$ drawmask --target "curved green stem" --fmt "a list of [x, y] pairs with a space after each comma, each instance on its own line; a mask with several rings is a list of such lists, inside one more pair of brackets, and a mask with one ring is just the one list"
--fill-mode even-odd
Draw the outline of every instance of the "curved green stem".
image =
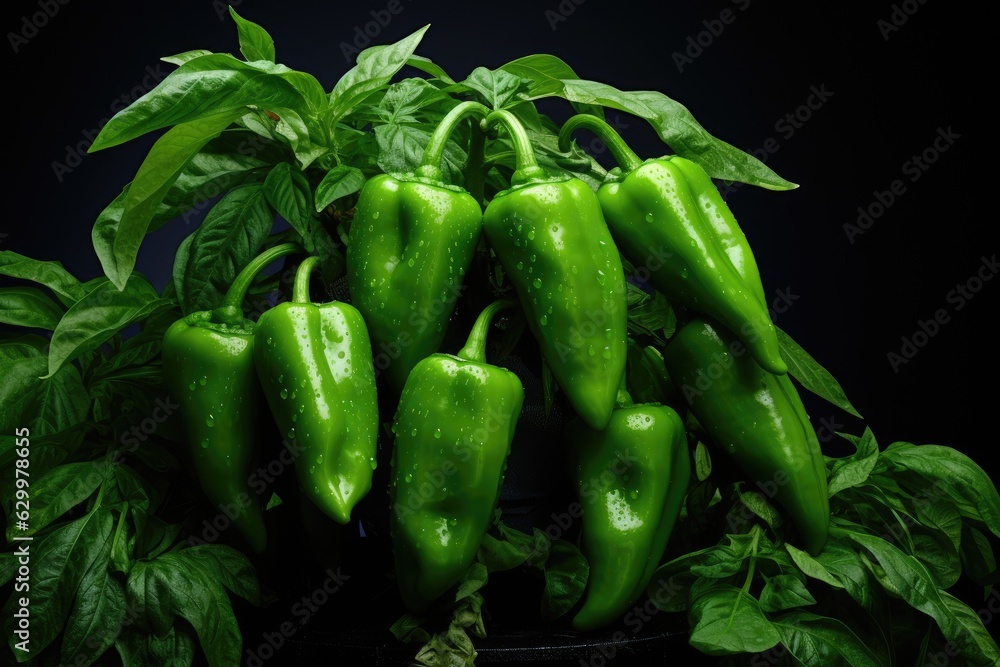
[[498, 123], [504, 124], [510, 134], [514, 148], [516, 160], [516, 169], [511, 179], [512, 186], [537, 179], [543, 176], [543, 170], [538, 166], [533, 148], [527, 133], [520, 121], [508, 110], [495, 110], [489, 114], [483, 122], [486, 127], [490, 127]]
[[485, 363], [486, 341], [489, 329], [495, 314], [502, 309], [514, 306], [515, 302], [508, 299], [500, 299], [490, 304], [481, 312], [473, 326], [465, 345], [456, 356], [469, 361]]
[[424, 151], [421, 162], [415, 173], [420, 176], [440, 181], [442, 177], [440, 165], [444, 150], [451, 135], [460, 122], [467, 116], [474, 115], [485, 117], [489, 112], [488, 107], [474, 101], [465, 101], [453, 108], [441, 121], [431, 136]]
[[309, 280], [311, 275], [319, 260], [318, 256], [310, 256], [303, 261], [297, 269], [294, 281], [292, 299], [294, 303], [310, 303], [309, 284]]
[[251, 284], [258, 273], [279, 258], [302, 251], [302, 247], [294, 243], [284, 243], [273, 247], [263, 252], [251, 261], [238, 275], [231, 285], [220, 307], [212, 311], [213, 319], [224, 324], [235, 325], [241, 323], [243, 318], [242, 305]]
[[596, 135], [607, 145], [617, 162], [627, 173], [642, 165], [642, 160], [627, 144], [614, 128], [604, 121], [595, 116], [587, 114], [577, 114], [566, 121], [559, 132], [559, 150], [565, 152], [570, 149], [570, 136], [575, 129], [584, 128], [590, 130]]

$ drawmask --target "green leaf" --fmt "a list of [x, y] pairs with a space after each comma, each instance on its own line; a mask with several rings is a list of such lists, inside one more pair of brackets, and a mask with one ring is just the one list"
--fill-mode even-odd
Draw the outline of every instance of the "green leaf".
[[731, 585], [708, 580], [696, 582], [692, 587], [689, 615], [690, 634], [689, 644], [703, 653], [716, 656], [766, 651], [779, 643], [781, 638], [777, 630], [764, 614], [755, 598], [741, 589]]
[[128, 625], [116, 641], [115, 646], [122, 658], [123, 667], [190, 667], [194, 662], [196, 647], [195, 639], [186, 627], [171, 627], [161, 636], [138, 630], [131, 630]]
[[[993, 549], [987, 536], [975, 528], [963, 523], [961, 553], [961, 560], [963, 568], [970, 578], [976, 583], [985, 584], [989, 577], [997, 578], [997, 564]], [[1000, 583], [999, 580], [992, 583]]]
[[785, 548], [788, 552], [796, 566], [805, 574], [810, 577], [817, 579], [835, 588], [845, 588], [839, 578], [831, 572], [821, 563], [806, 552], [786, 543]]
[[782, 356], [788, 366], [790, 374], [801, 383], [804, 388], [856, 417], [862, 417], [848, 399], [843, 389], [834, 377], [785, 332], [781, 328], [775, 327], [778, 338]]
[[891, 469], [912, 471], [930, 483], [931, 488], [923, 490], [931, 500], [944, 494], [956, 503], [963, 514], [980, 520], [996, 535], [1000, 538], [1000, 497], [993, 482], [981, 467], [966, 455], [950, 447], [935, 445], [913, 445], [909, 443], [894, 443], [882, 453], [880, 461]]
[[939, 589], [925, 566], [916, 559], [906, 554], [885, 540], [854, 530], [847, 530], [846, 536], [869, 551], [877, 561], [880, 568], [878, 579], [887, 589], [900, 596], [911, 606], [933, 618], [946, 639], [957, 647], [961, 655], [971, 661], [995, 664], [1000, 661], [1000, 650], [975, 611], [945, 591]]
[[24, 256], [12, 251], [0, 251], [0, 274], [19, 279], [28, 280], [45, 286], [52, 290], [64, 305], [69, 306], [84, 296], [85, 291], [81, 283], [67, 271], [59, 261], [40, 261]]
[[487, 533], [481, 543], [477, 555], [477, 560], [485, 565], [489, 573], [507, 571], [515, 568], [525, 563], [530, 547], [531, 541], [529, 537], [525, 536], [525, 541], [516, 543], [508, 539], [498, 539]]
[[243, 62], [228, 54], [210, 54], [190, 59], [169, 75], [152, 90], [118, 113], [105, 125], [88, 152], [93, 152], [114, 146], [156, 130], [212, 117], [239, 118], [249, 105], [255, 105], [278, 114], [287, 113], [315, 118], [325, 107], [326, 99], [323, 87], [313, 76], [265, 61]]
[[[62, 632], [72, 608], [72, 602], [87, 573], [106, 549], [112, 533], [114, 521], [110, 510], [100, 509], [59, 527], [31, 545], [31, 631], [30, 644], [33, 655], [42, 651]], [[11, 596], [4, 609], [4, 618], [12, 618], [18, 596]], [[19, 640], [12, 634], [8, 641], [12, 647]], [[20, 656], [31, 657], [21, 652], [15, 652]]]
[[[405, 173], [415, 171], [422, 159], [425, 148], [430, 138], [430, 131], [417, 126], [397, 124], [388, 124], [375, 127], [375, 135], [379, 146], [378, 166], [385, 173]], [[445, 182], [462, 183], [462, 169], [467, 159], [465, 152], [453, 141], [449, 141], [445, 147], [440, 165]]]
[[738, 495], [742, 504], [754, 515], [763, 520], [769, 527], [774, 528], [783, 522], [781, 515], [773, 505], [769, 502], [764, 494], [758, 491], [752, 490], [744, 491], [741, 486], [738, 491]]
[[112, 540], [104, 541], [102, 549], [82, 578], [74, 602], [74, 607], [66, 623], [61, 650], [62, 664], [83, 667], [91, 665], [113, 645], [124, 625], [126, 610], [124, 588], [120, 582], [109, 574], [109, 568]]
[[823, 551], [815, 557], [816, 561], [828, 571], [833, 574], [851, 597], [866, 609], [870, 609], [872, 604], [872, 593], [869, 576], [864, 564], [857, 552], [847, 545], [829, 540]]
[[204, 49], [196, 49], [169, 56], [161, 57], [160, 60], [169, 63], [180, 66], [193, 59], [203, 56], [212, 54], [212, 52]]
[[364, 174], [358, 168], [345, 164], [341, 164], [330, 170], [325, 174], [322, 180], [317, 186], [315, 192], [315, 209], [318, 213], [336, 200], [361, 190], [366, 180]]
[[[0, 372], [5, 380], [0, 385], [0, 427], [4, 433], [13, 434], [15, 428], [30, 427], [32, 438], [64, 432], [86, 419], [89, 401], [76, 367], [65, 367], [48, 379], [42, 379], [48, 365], [47, 360], [41, 351], [30, 345], [9, 345], [0, 346]], [[42, 465], [41, 452], [33, 453], [33, 466]]]
[[758, 159], [710, 135], [695, 119], [687, 108], [658, 91], [621, 91], [609, 85], [592, 81], [564, 79], [562, 97], [572, 102], [598, 105], [623, 111], [645, 119], [655, 129], [661, 140], [678, 154], [698, 163], [713, 178], [747, 183], [774, 190], [788, 190], [798, 186], [782, 178]]
[[31, 287], [9, 287], [0, 289], [0, 323], [18, 326], [51, 330], [55, 328], [63, 313], [63, 309], [39, 289]]
[[234, 189], [219, 201], [208, 214], [200, 227], [178, 251], [173, 277], [178, 299], [184, 314], [213, 309], [220, 306], [229, 287], [239, 273], [258, 253], [272, 228], [274, 217], [265, 197], [265, 186], [251, 184]]
[[590, 567], [586, 559], [574, 545], [564, 540], [554, 540], [551, 545], [549, 554], [544, 564], [544, 577], [545, 583], [541, 603], [541, 615], [544, 620], [548, 621], [558, 618], [570, 610], [582, 597], [589, 577]]
[[49, 353], [47, 377], [51, 377], [63, 366], [86, 352], [95, 349], [126, 327], [172, 305], [170, 302], [160, 298], [151, 285], [141, 276], [135, 275], [129, 277], [121, 292], [112, 283], [105, 280], [70, 308], [63, 317], [53, 333]]
[[484, 103], [492, 109], [504, 109], [525, 99], [522, 93], [528, 86], [528, 82], [523, 80], [518, 76], [502, 69], [492, 71], [484, 67], [476, 67], [466, 79], [459, 84], [475, 91], [481, 95]]
[[845, 624], [838, 620], [801, 611], [786, 613], [772, 622], [781, 636], [781, 642], [800, 663], [806, 665], [849, 665], [853, 667], [883, 667], [884, 663]]
[[371, 94], [389, 82], [398, 71], [409, 62], [429, 25], [427, 25], [394, 44], [374, 46], [366, 49], [358, 55], [356, 65], [341, 77], [330, 94], [330, 122], [331, 126], [348, 114], [353, 108]]
[[[500, 69], [511, 73], [529, 82], [528, 95], [533, 98], [552, 96], [563, 96], [565, 92], [565, 86], [562, 79], [579, 79], [577, 73], [564, 61], [554, 55], [544, 54], [535, 54], [520, 58], [503, 65]], [[589, 113], [604, 118], [603, 108], [597, 105], [574, 103], [574, 107], [578, 113]]]
[[257, 606], [260, 606], [260, 591], [257, 576], [253, 565], [243, 553], [229, 546], [214, 544], [206, 544], [192, 547], [175, 553], [178, 558], [198, 564], [219, 581], [230, 591]]
[[794, 608], [816, 604], [816, 600], [808, 590], [798, 576], [790, 574], [779, 574], [767, 580], [760, 594], [760, 608], [767, 612], [776, 612]]
[[163, 554], [151, 561], [136, 563], [129, 577], [127, 589], [132, 600], [142, 600], [142, 604], [136, 604], [137, 610], [145, 612], [146, 618], [153, 623], [153, 630], [158, 634], [164, 634], [173, 623], [174, 616], [179, 615], [189, 622], [195, 630], [210, 667], [229, 667], [240, 663], [242, 640], [231, 604], [221, 582], [201, 564], [195, 560], [182, 557], [183, 552]]
[[235, 119], [236, 115], [230, 112], [202, 118], [174, 127], [157, 140], [142, 164], [124, 196], [121, 213], [117, 225], [112, 224], [114, 210], [102, 215], [92, 232], [92, 239], [105, 274], [122, 290], [135, 265], [136, 256], [153, 218], [167, 194], [190, 160], [209, 140], [218, 135]]
[[275, 63], [275, 49], [272, 37], [260, 25], [245, 19], [238, 15], [231, 4], [228, 11], [237, 24], [241, 52], [248, 61], [264, 60]]
[[107, 476], [108, 466], [106, 462], [102, 461], [71, 463], [56, 468], [31, 483], [31, 511], [27, 531], [17, 527], [18, 522], [15, 516], [10, 516], [7, 531], [7, 539], [12, 541], [15, 536], [25, 536], [34, 535], [77, 505], [89, 498], [100, 486]]
[[275, 166], [268, 175], [264, 183], [264, 193], [268, 201], [288, 223], [306, 239], [310, 239], [310, 229], [312, 225], [314, 205], [312, 199], [312, 190], [305, 175], [286, 161]]
[[406, 61], [406, 65], [416, 68], [438, 79], [447, 84], [452, 84], [456, 82], [439, 66], [426, 57], [413, 55]]
[[871, 429], [866, 427], [863, 435], [857, 446], [855, 454], [845, 458], [835, 460], [832, 469], [828, 483], [828, 493], [830, 497], [845, 489], [855, 487], [866, 482], [879, 459], [879, 451], [877, 443]]

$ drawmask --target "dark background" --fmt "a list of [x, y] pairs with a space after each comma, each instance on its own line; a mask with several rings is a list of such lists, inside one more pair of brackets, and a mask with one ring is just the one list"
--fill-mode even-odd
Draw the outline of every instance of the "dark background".
[[[566, 60], [582, 78], [610, 83], [620, 89], [658, 89], [687, 106], [709, 133], [747, 151], [766, 151], [767, 164], [801, 188], [779, 193], [743, 185], [728, 200], [753, 246], [768, 294], [795, 297], [776, 321], [837, 377], [865, 420], [861, 422], [806, 396], [816, 423], [859, 434], [867, 424], [883, 446], [897, 440], [948, 445], [967, 453], [994, 474], [997, 363], [993, 319], [1000, 293], [1000, 279], [976, 283], [976, 272], [993, 277], [988, 261], [997, 251], [987, 157], [993, 133], [975, 125], [972, 115], [980, 77], [995, 77], [995, 58], [984, 62], [979, 29], [992, 21], [949, 1], [872, 2], [850, 10], [809, 3], [716, 0], [697, 4], [554, 0], [485, 4], [399, 0], [403, 9], [372, 41], [387, 44], [428, 23], [432, 25], [418, 50], [460, 80], [479, 64], [491, 68], [530, 53], [552, 53]], [[57, 259], [82, 280], [101, 273], [89, 236], [95, 217], [133, 175], [155, 136], [89, 156], [82, 152], [100, 124], [122, 106], [174, 68], [157, 58], [195, 48], [238, 53], [236, 30], [222, 2], [179, 0], [169, 3], [68, 1], [36, 31], [26, 30], [24, 20], [41, 11], [45, 1], [6, 3], [2, 20], [8, 139], [4, 163], [8, 210], [0, 226], [0, 247], [43, 259]], [[275, 38], [279, 62], [315, 74], [328, 90], [350, 66], [340, 47], [388, 4], [382, 0], [341, 3], [244, 0], [236, 6], [243, 16], [264, 26]], [[177, 243], [195, 227], [178, 222], [148, 237], [137, 266], [161, 288], [166, 282]], [[642, 120], [611, 112], [628, 125], [622, 132], [641, 156], [669, 153]], [[947, 319], [908, 362], [894, 369], [886, 356], [901, 349], [942, 308]], [[850, 240], [843, 225], [857, 223], [859, 206], [875, 214], [896, 180], [903, 186], [866, 231]], [[929, 149], [934, 162], [914, 180], [909, 160]], [[957, 136], [944, 153], [932, 149], [940, 131]], [[973, 299], [958, 298], [952, 290], [972, 280]], [[30, 38], [15, 51], [10, 42], [12, 30]], [[568, 105], [554, 103], [543, 108], [561, 119]], [[798, 110], [798, 128], [781, 120]], [[678, 64], [676, 52], [691, 59]]]

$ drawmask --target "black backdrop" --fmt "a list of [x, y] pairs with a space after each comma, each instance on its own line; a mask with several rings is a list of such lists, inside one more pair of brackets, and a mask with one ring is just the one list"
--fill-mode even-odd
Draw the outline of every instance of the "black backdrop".
[[[972, 114], [979, 90], [965, 81], [995, 76], [995, 62], [981, 59], [978, 31], [990, 18], [941, 0], [878, 1], [848, 10], [832, 4], [716, 0], [698, 3], [557, 0], [487, 4], [395, 0], [400, 10], [372, 41], [390, 43], [426, 24], [432, 25], [418, 51], [461, 79], [478, 64], [493, 68], [522, 55], [544, 51], [561, 56], [584, 78], [610, 83], [621, 89], [657, 89], [686, 105], [710, 133], [757, 155], [800, 188], [786, 193], [741, 186], [728, 199], [755, 250], [767, 291], [791, 305], [775, 320], [834, 374], [867, 421], [861, 422], [807, 397], [813, 417], [855, 434], [868, 424], [882, 445], [898, 440], [949, 445], [966, 452], [994, 473], [997, 358], [991, 317], [998, 304], [995, 215], [985, 207], [991, 196], [986, 157], [991, 134], [974, 125]], [[155, 136], [89, 156], [82, 151], [102, 121], [173, 68], [157, 58], [195, 48], [237, 53], [236, 31], [221, 1], [178, 0], [168, 3], [35, 0], [5, 4], [2, 23], [6, 103], [5, 189], [8, 213], [0, 223], [0, 247], [43, 259], [58, 259], [82, 279], [98, 276], [100, 267], [89, 239], [95, 216], [132, 176]], [[237, 10], [272, 32], [280, 62], [315, 74], [328, 90], [349, 66], [342, 47], [391, 3], [381, 0], [345, 3], [242, 0]], [[178, 241], [195, 228], [178, 222], [150, 236], [139, 257], [138, 268], [163, 287]], [[669, 152], [641, 120], [616, 114], [627, 126], [622, 132], [642, 156]], [[894, 368], [888, 354], [916, 354]], [[904, 338], [920, 346], [904, 348]]]

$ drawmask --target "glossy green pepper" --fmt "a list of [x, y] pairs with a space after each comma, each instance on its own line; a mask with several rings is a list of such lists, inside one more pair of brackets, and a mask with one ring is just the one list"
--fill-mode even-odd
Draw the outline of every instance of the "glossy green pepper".
[[390, 529], [399, 591], [407, 608], [414, 613], [426, 609], [453, 587], [472, 563], [492, 519], [500, 494], [506, 462], [525, 394], [519, 378], [510, 371], [485, 362], [485, 342], [492, 317], [501, 308], [513, 305], [510, 301], [496, 301], [479, 315], [465, 346], [457, 355], [433, 354], [418, 363], [408, 377], [393, 421], [394, 444], [392, 468]]
[[642, 161], [608, 124], [593, 116], [582, 114], [568, 120], [560, 131], [560, 145], [565, 150], [573, 130], [582, 127], [592, 130], [607, 144], [625, 172], [623, 180], [606, 182], [597, 190], [600, 204], [613, 238], [626, 259], [649, 276], [649, 283], [669, 299], [711, 317], [740, 337], [763, 368], [773, 373], [785, 374], [787, 366], [781, 356], [776, 331], [770, 317], [756, 264], [745, 237], [711, 180], [697, 164], [678, 156], [670, 156]]
[[814, 555], [819, 553], [826, 542], [830, 520], [826, 471], [819, 442], [797, 390], [788, 375], [775, 375], [764, 370], [729, 331], [705, 318], [696, 318], [680, 329], [664, 348], [664, 360], [671, 377], [689, 404], [692, 412], [712, 441], [727, 454], [758, 488], [777, 503], [791, 519], [798, 532], [805, 550]]
[[537, 164], [526, 131], [509, 111], [494, 111], [486, 120], [487, 124], [503, 121], [512, 136], [518, 163], [509, 189], [499, 193], [489, 202], [483, 217], [484, 232], [507, 277], [514, 286], [543, 357], [571, 406], [584, 422], [598, 430], [607, 426], [626, 367], [627, 345], [627, 308], [625, 278], [619, 253], [605, 223], [598, 200], [591, 189], [577, 178], [547, 175]]
[[319, 258], [309, 257], [298, 267], [293, 288], [293, 301], [279, 304], [261, 315], [257, 323], [254, 362], [270, 410], [283, 436], [298, 446], [299, 453], [294, 462], [299, 483], [306, 496], [330, 517], [341, 524], [349, 523], [353, 508], [371, 489], [378, 435], [378, 402], [371, 344], [362, 315], [349, 304], [338, 302], [314, 304], [309, 299], [309, 278]]
[[199, 483], [209, 501], [229, 516], [235, 515], [232, 522], [255, 551], [262, 552], [266, 545], [266, 532], [259, 500], [248, 484], [260, 426], [257, 420], [262, 402], [253, 359], [255, 323], [243, 317], [241, 306], [249, 286], [256, 274], [276, 259], [301, 250], [296, 244], [283, 244], [264, 252], [246, 266], [232, 284], [220, 308], [191, 314], [171, 325], [164, 334], [162, 349], [163, 370], [165, 385], [177, 402]]
[[482, 209], [474, 197], [460, 187], [444, 183], [439, 165], [447, 140], [458, 123], [469, 114], [485, 115], [486, 107], [470, 102], [458, 105], [439, 124], [425, 150], [422, 163], [415, 174], [401, 175], [380, 174], [368, 180], [362, 189], [350, 229], [346, 255], [348, 283], [353, 305], [363, 314], [372, 340], [376, 369], [386, 374], [393, 391], [400, 392], [410, 371], [418, 361], [439, 349], [462, 289], [464, 275], [471, 264], [482, 235]]
[[605, 431], [596, 431], [577, 421], [567, 425], [568, 442], [577, 488], [583, 509], [582, 524], [582, 546], [591, 568], [584, 601], [572, 622], [574, 629], [585, 631], [605, 626], [618, 618], [641, 597], [661, 560], [684, 501], [691, 473], [690, 459], [683, 422], [677, 412], [670, 407], [654, 403], [633, 405], [625, 391]]

